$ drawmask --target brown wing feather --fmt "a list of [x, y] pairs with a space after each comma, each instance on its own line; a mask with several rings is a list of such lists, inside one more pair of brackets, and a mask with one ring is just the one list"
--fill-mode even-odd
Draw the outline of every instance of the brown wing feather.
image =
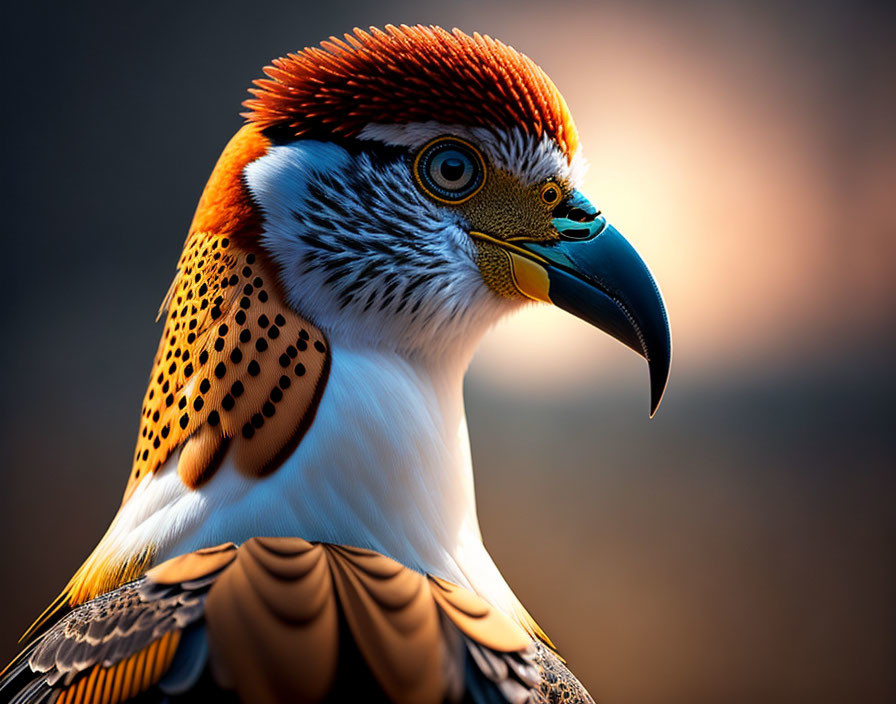
[[523, 650], [531, 643], [531, 638], [500, 612], [489, 606], [485, 601], [468, 591], [439, 578], [430, 576], [433, 598], [440, 608], [467, 637], [493, 650], [508, 652]]
[[180, 640], [181, 631], [171, 631], [141, 650], [110, 667], [95, 665], [74, 683], [61, 690], [55, 700], [55, 704], [116, 704], [131, 699], [148, 690], [159, 682], [172, 663]]
[[353, 646], [390, 702], [442, 702], [455, 688], [451, 673], [463, 673], [464, 650], [451, 645], [457, 641], [450, 636], [458, 630], [467, 638], [479, 638], [485, 648], [506, 653], [530, 652], [532, 642], [525, 632], [479, 598], [442, 581], [423, 576], [382, 555], [358, 548], [310, 543], [292, 538], [255, 538], [242, 545], [232, 568], [224, 572], [212, 589], [206, 605], [206, 618], [215, 668], [222, 682], [234, 687], [243, 701], [274, 703], [289, 698], [316, 700], [333, 687], [340, 665], [340, 613]]
[[[152, 688], [166, 675], [181, 647], [186, 631], [200, 626], [208, 592], [217, 577], [236, 557], [237, 547], [229, 544], [179, 557], [164, 563], [145, 576], [75, 608], [35, 641], [0, 683], [0, 700], [24, 703], [49, 701], [97, 704], [124, 701]], [[5, 696], [10, 691], [16, 696]]]
[[338, 658], [338, 612], [325, 551], [301, 540], [254, 539], [243, 545], [233, 566], [219, 580], [206, 605], [206, 621], [214, 655], [213, 668], [220, 684], [235, 689], [243, 700], [260, 703], [284, 701], [300, 692], [305, 700], [321, 700], [333, 688]]
[[402, 704], [427, 703], [437, 704], [443, 700], [447, 683], [443, 679], [445, 668], [442, 660], [449, 655], [444, 652], [437, 608], [424, 577], [376, 553], [347, 548], [332, 548], [328, 550], [333, 581], [344, 614], [357, 646], [376, 679], [392, 701]]

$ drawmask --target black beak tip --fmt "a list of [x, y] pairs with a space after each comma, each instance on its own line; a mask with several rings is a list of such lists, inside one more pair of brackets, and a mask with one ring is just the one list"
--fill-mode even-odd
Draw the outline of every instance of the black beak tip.
[[650, 418], [654, 418], [664, 394], [668, 378], [669, 370], [668, 365], [662, 370], [652, 364], [650, 366]]
[[667, 336], [665, 345], [659, 349], [658, 353], [648, 358], [648, 363], [650, 382], [650, 418], [654, 418], [664, 394], [667, 384], [669, 376], [671, 363], [671, 342]]

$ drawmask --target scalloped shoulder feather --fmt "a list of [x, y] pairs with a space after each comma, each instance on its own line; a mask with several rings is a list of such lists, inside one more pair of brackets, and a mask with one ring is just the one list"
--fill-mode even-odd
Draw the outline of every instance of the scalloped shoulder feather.
[[387, 701], [403, 704], [454, 702], [592, 702], [586, 691], [553, 652], [473, 593], [439, 579], [417, 573], [380, 554], [353, 547], [309, 542], [296, 538], [253, 538], [239, 547], [230, 543], [173, 558], [136, 580], [77, 607], [28, 647], [0, 684], [0, 695], [16, 704], [78, 702], [82, 704], [115, 704], [140, 696], [142, 701], [198, 701], [233, 693], [240, 701], [267, 704], [289, 701]]

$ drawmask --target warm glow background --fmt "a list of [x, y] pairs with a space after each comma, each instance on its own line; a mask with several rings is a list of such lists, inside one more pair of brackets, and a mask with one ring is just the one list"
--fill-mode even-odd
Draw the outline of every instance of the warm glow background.
[[[896, 106], [887, 57], [880, 46], [870, 57], [877, 65], [861, 66], [862, 58], [842, 55], [857, 50], [840, 25], [833, 25], [830, 46], [821, 32], [825, 17], [809, 5], [785, 24], [786, 8], [760, 10], [757, 4], [711, 3], [568, 7], [577, 20], [555, 26], [550, 22], [560, 11], [516, 13], [516, 20], [488, 18], [543, 65], [563, 91], [576, 119], [591, 166], [584, 189], [623, 233], [627, 233], [653, 269], [669, 304], [675, 347], [675, 373], [691, 375], [774, 362], [800, 362], [807, 341], [828, 344], [845, 323], [866, 325], [885, 317], [896, 289], [892, 268], [896, 247], [896, 144], [891, 109]], [[552, 309], [539, 309], [502, 328], [483, 346], [478, 370], [519, 389], [519, 364], [535, 384], [561, 393], [581, 386], [583, 373], [606, 379], [608, 365], [636, 364], [622, 351], [596, 337], [588, 326]], [[539, 374], [539, 365], [559, 342], [567, 351], [562, 370]], [[522, 346], [534, 354], [515, 354]]]
[[98, 539], [115, 510], [125, 481], [145, 378], [160, 330], [151, 322], [172, 273], [195, 202], [219, 150], [239, 124], [236, 114], [249, 82], [270, 58], [358, 25], [423, 21], [492, 34], [528, 53], [551, 74], [572, 107], [591, 166], [584, 189], [641, 252], [665, 293], [675, 341], [672, 377], [660, 414], [647, 421], [647, 367], [623, 346], [555, 310], [532, 309], [499, 326], [484, 343], [467, 379], [467, 402], [484, 535], [508, 579], [595, 696], [607, 704], [782, 702], [886, 702], [896, 698], [896, 532], [893, 419], [896, 259], [896, 14], [884, 4], [701, 0], [682, 2], [389, 2], [366, 5], [333, 0], [326, 3], [156, 3], [82, 10], [73, 4], [19, 6], [5, 13], [4, 208], [4, 324], [0, 494], [1, 577], [0, 660], [15, 653], [15, 638], [47, 604]]

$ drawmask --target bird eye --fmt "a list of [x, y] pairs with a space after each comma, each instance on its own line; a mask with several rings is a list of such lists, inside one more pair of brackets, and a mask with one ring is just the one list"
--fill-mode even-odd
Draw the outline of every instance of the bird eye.
[[541, 189], [541, 197], [544, 203], [549, 205], [553, 205], [557, 203], [561, 196], [561, 191], [558, 185], [552, 182], [547, 182]]
[[473, 196], [483, 186], [485, 174], [484, 162], [478, 151], [468, 143], [452, 138], [439, 138], [422, 149], [415, 161], [415, 173], [419, 183], [426, 193], [436, 199], [444, 202], [459, 203]]

